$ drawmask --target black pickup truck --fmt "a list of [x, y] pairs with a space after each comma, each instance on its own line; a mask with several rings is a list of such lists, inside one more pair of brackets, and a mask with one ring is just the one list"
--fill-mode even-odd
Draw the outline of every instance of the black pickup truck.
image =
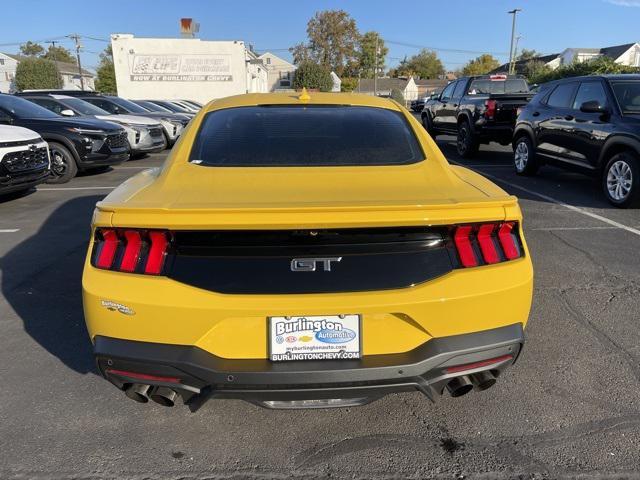
[[430, 100], [426, 103], [421, 115], [423, 125], [433, 138], [440, 133], [457, 135], [457, 149], [460, 156], [467, 158], [475, 154], [481, 144], [494, 141], [506, 145], [511, 143], [513, 131], [518, 110], [527, 104], [533, 96], [525, 79], [519, 76], [495, 75], [486, 75], [461, 78], [447, 85], [438, 98]]

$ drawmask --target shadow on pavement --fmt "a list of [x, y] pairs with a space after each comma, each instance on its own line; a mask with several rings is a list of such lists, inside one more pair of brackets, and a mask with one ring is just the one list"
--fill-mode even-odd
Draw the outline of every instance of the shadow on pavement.
[[81, 292], [81, 276], [88, 242], [90, 220], [96, 203], [103, 196], [86, 196], [71, 200], [58, 207], [41, 226], [35, 234], [18, 245], [0, 259], [2, 274], [1, 290], [3, 295], [24, 324], [24, 329], [36, 342], [70, 368], [80, 373], [94, 372], [91, 344], [84, 323]]

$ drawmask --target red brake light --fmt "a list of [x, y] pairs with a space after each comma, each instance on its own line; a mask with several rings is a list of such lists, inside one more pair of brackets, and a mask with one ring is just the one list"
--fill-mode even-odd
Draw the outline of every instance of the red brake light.
[[501, 246], [507, 259], [511, 260], [519, 257], [520, 255], [519, 249], [517, 245], [512, 231], [514, 227], [514, 223], [504, 223], [500, 228], [498, 235]]
[[145, 274], [152, 274], [156, 275], [161, 273], [164, 262], [168, 243], [167, 238], [165, 233], [160, 231], [151, 231], [149, 234], [151, 244], [145, 269]]
[[102, 230], [102, 238], [101, 247], [98, 253], [96, 264], [97, 267], [107, 269], [111, 268], [119, 243], [119, 241], [115, 230], [106, 229], [108, 230]]
[[490, 99], [485, 102], [485, 105], [486, 109], [484, 114], [487, 119], [493, 119], [495, 116], [496, 111], [497, 107], [497, 103], [496, 100]]
[[487, 264], [491, 264], [499, 262], [500, 258], [493, 240], [492, 235], [495, 228], [495, 224], [484, 224], [479, 227], [477, 238], [484, 260]]
[[500, 223], [494, 222], [475, 225], [465, 225], [454, 227], [453, 234], [453, 240], [459, 260], [459, 266], [466, 268], [498, 263], [519, 258], [522, 254], [515, 222]]
[[126, 230], [124, 234], [126, 245], [122, 260], [120, 266], [120, 271], [130, 272], [134, 272], [137, 265], [142, 245], [140, 232], [133, 230]]
[[470, 235], [472, 230], [472, 226], [458, 226], [454, 235], [454, 242], [460, 258], [461, 263], [465, 267], [473, 267], [478, 265], [477, 259], [470, 240]]

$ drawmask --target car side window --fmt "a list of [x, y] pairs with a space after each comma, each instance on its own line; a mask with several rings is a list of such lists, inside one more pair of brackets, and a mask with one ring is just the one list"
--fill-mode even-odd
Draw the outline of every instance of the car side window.
[[578, 110], [583, 103], [592, 101], [596, 101], [603, 107], [607, 107], [607, 95], [600, 81], [591, 81], [581, 83], [578, 89], [573, 105], [573, 109]]
[[463, 80], [457, 82], [452, 98], [457, 100], [461, 98], [464, 94], [465, 87], [467, 82]]
[[441, 101], [447, 101], [451, 99], [454, 89], [458, 82], [453, 82], [446, 87], [442, 93], [441, 98], [440, 96]]
[[110, 102], [105, 101], [101, 99], [95, 98], [86, 98], [84, 100], [94, 105], [107, 111], [112, 114], [117, 113], [117, 107]]
[[45, 99], [33, 99], [32, 101], [41, 106], [57, 114], [61, 114], [60, 113], [63, 109], [58, 103], [51, 100]]
[[548, 98], [546, 104], [551, 107], [560, 108], [570, 108], [576, 88], [576, 82], [571, 82], [558, 85], [553, 91]]

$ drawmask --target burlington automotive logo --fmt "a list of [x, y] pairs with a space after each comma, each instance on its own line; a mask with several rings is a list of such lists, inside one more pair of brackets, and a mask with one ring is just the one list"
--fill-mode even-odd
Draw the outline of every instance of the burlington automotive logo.
[[285, 333], [292, 333], [302, 331], [312, 331], [317, 332], [321, 330], [342, 330], [342, 324], [325, 320], [308, 320], [305, 318], [300, 318], [293, 322], [275, 322], [276, 335], [282, 335]]

